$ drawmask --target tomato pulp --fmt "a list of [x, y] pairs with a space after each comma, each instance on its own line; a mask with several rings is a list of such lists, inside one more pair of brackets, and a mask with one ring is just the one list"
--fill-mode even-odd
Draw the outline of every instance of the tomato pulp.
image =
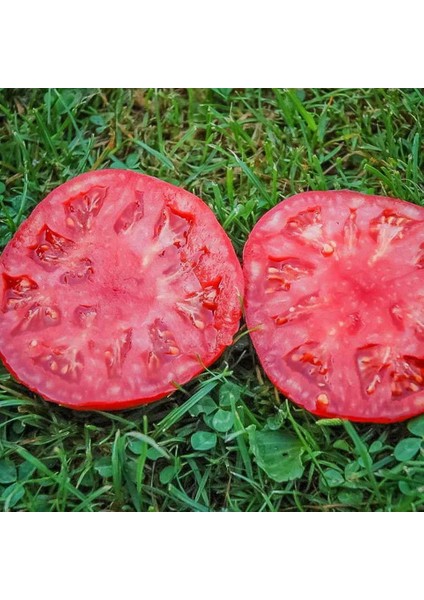
[[244, 250], [244, 268], [246, 292], [245, 305], [247, 323], [262, 366], [273, 383], [288, 397], [311, 412], [326, 417], [341, 417], [359, 421], [389, 422], [405, 419], [424, 411], [424, 209], [405, 201], [344, 191], [302, 193], [285, 200], [263, 216], [253, 229]]
[[23, 383], [49, 400], [77, 409], [117, 409], [145, 403], [165, 396], [192, 378], [213, 362], [232, 341], [240, 319], [243, 284], [241, 268], [229, 239], [207, 205], [191, 193], [154, 178], [124, 170], [103, 170], [80, 175], [54, 190], [36, 208], [6, 247], [0, 261], [0, 353], [7, 367]]

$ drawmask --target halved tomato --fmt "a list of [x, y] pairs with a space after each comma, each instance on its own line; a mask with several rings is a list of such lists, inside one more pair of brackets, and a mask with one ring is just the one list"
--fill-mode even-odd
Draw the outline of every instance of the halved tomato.
[[37, 207], [8, 244], [0, 260], [0, 352], [7, 367], [23, 383], [49, 400], [77, 409], [117, 409], [145, 403], [165, 396], [192, 378], [215, 360], [232, 341], [240, 319], [243, 284], [241, 268], [229, 239], [206, 204], [190, 193], [160, 180], [130, 171], [104, 170], [81, 175], [54, 190]]
[[389, 422], [405, 419], [424, 411], [424, 209], [405, 201], [344, 191], [302, 193], [285, 200], [263, 216], [252, 231], [244, 250], [244, 268], [246, 291], [246, 320], [262, 366], [271, 380], [285, 395], [315, 414], [330, 417], [342, 417], [359, 421]]

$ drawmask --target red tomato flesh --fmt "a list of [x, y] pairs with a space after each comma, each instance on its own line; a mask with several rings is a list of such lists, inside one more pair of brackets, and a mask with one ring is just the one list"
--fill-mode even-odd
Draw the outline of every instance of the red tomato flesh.
[[424, 209], [405, 201], [344, 191], [303, 193], [287, 199], [265, 214], [252, 230], [244, 251], [244, 268], [246, 292], [245, 306], [247, 323], [262, 366], [273, 383], [288, 397], [311, 412], [326, 417], [341, 417], [357, 421], [384, 422], [403, 420], [424, 411]]
[[58, 187], [40, 203], [10, 241], [0, 259], [0, 353], [8, 369], [23, 383], [49, 400], [77, 409], [118, 409], [142, 404], [165, 396], [195, 376], [216, 359], [231, 342], [238, 327], [243, 287], [241, 268], [229, 239], [206, 204], [190, 193], [154, 178], [124, 170], [106, 170], [84, 174]]

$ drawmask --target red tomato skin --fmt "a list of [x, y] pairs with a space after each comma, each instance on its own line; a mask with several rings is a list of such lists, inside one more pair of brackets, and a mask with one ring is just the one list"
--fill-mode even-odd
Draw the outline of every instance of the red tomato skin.
[[[17, 373], [11, 367], [8, 363], [4, 355], [0, 351], [0, 359], [6, 368], [16, 381], [32, 392], [48, 402], [54, 404], [80, 412], [91, 411], [115, 411], [135, 408], [161, 400], [168, 400], [178, 388], [170, 388], [168, 392], [162, 393], [144, 398], [135, 398], [127, 401], [123, 401], [113, 404], [101, 400], [87, 401], [83, 403], [77, 404], [58, 403], [55, 399], [48, 397], [45, 393], [41, 394], [38, 389], [29, 385], [20, 379]], [[189, 381], [195, 378], [203, 372], [208, 367], [221, 357], [226, 348], [223, 348], [213, 361], [203, 366], [199, 367], [198, 371], [193, 374]]]
[[[413, 206], [415, 211], [421, 213], [420, 217], [424, 222], [424, 208], [396, 198], [358, 193], [350, 190], [333, 191], [324, 192], [312, 191], [300, 193], [287, 198], [272, 208], [261, 217], [252, 230], [245, 245], [243, 253], [243, 271], [245, 283], [244, 312], [246, 322], [252, 342], [262, 367], [272, 384], [287, 398], [297, 406], [320, 418], [349, 420], [355, 422], [390, 424], [407, 420], [424, 412], [424, 396], [422, 391], [412, 394], [409, 398], [418, 397], [423, 399], [421, 406], [410, 406], [408, 412], [403, 414], [387, 414], [368, 416], [341, 410], [334, 411], [329, 407], [305, 407], [292, 391], [264, 364], [264, 356], [263, 343], [261, 343], [261, 327], [251, 314], [251, 307], [255, 300], [254, 290], [257, 283], [251, 271], [251, 263], [255, 255], [256, 250], [255, 246], [264, 234], [264, 226], [271, 221], [272, 217], [280, 212], [283, 206], [289, 207], [294, 214], [310, 202], [310, 206], [318, 204], [317, 196], [321, 195], [329, 200], [337, 196], [348, 204], [352, 198], [361, 197], [370, 203], [379, 203], [382, 207], [386, 202], [392, 209], [401, 213], [408, 207]], [[424, 356], [424, 344], [421, 355]], [[422, 240], [424, 241], [424, 227]]]
[[[18, 251], [25, 251], [29, 245], [25, 236], [34, 223], [45, 223], [45, 206], [50, 202], [66, 204], [67, 198], [72, 197], [82, 187], [98, 184], [97, 176], [115, 177], [119, 176], [123, 180], [132, 181], [135, 176], [142, 186], [146, 185], [150, 190], [153, 186], [155, 191], [186, 198], [188, 203], [197, 203], [199, 221], [209, 222], [221, 245], [222, 251], [230, 265], [229, 270], [233, 288], [224, 290], [226, 295], [232, 296], [233, 301], [229, 303], [229, 309], [221, 329], [225, 341], [219, 342], [213, 355], [205, 359], [199, 357], [197, 366], [191, 368], [190, 375], [178, 380], [178, 385], [164, 383], [159, 393], [115, 400], [97, 398], [85, 398], [78, 402], [63, 400], [61, 401], [19, 375], [19, 370], [10, 364], [6, 348], [0, 347], [0, 358], [7, 369], [16, 380], [27, 388], [47, 401], [80, 411], [91, 410], [118, 410], [140, 406], [168, 397], [181, 386], [195, 378], [218, 359], [230, 344], [230, 340], [238, 330], [242, 309], [244, 286], [242, 270], [230, 240], [207, 205], [196, 196], [185, 190], [154, 177], [128, 170], [114, 169], [107, 169], [82, 174], [53, 189], [34, 209], [29, 217], [20, 226], [1, 254], [0, 259], [0, 280], [1, 272], [6, 273], [9, 254]], [[117, 221], [118, 230], [125, 228], [126, 215], [124, 211], [122, 219]], [[0, 281], [0, 293], [4, 284]], [[86, 223], [82, 222], [82, 228]]]

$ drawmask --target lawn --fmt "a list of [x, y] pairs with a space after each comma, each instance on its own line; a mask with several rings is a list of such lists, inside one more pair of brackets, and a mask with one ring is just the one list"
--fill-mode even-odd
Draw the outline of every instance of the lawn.
[[[278, 394], [262, 372], [243, 324], [233, 346], [209, 370], [169, 398], [146, 407], [113, 413], [79, 413], [46, 403], [15, 382], [3, 367], [0, 371], [0, 511], [412, 511], [424, 509], [424, 417], [393, 425], [370, 425], [315, 418]], [[289, 195], [306, 190], [344, 189], [391, 196], [424, 205], [422, 162], [422, 128], [424, 120], [424, 94], [419, 90], [306, 89], [122, 90], [0, 90], [0, 241], [2, 249], [21, 222], [50, 190], [79, 173], [98, 168], [131, 168], [166, 180], [201, 196], [214, 211], [240, 255], [249, 231], [264, 212]]]

